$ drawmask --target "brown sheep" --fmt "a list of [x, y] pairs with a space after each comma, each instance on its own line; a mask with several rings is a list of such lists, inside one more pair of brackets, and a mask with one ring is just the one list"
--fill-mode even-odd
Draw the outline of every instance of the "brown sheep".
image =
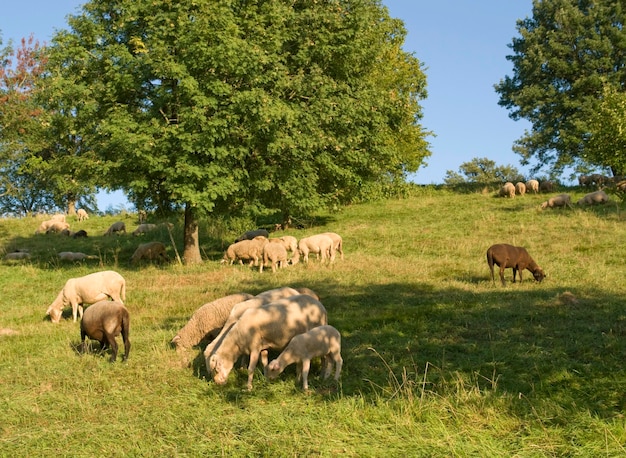
[[84, 354], [86, 337], [100, 342], [102, 351], [108, 347], [111, 347], [111, 363], [116, 360], [118, 349], [116, 338], [121, 333], [124, 344], [125, 350], [122, 360], [126, 361], [129, 355], [130, 348], [131, 344], [129, 339], [130, 323], [129, 313], [127, 309], [121, 302], [104, 300], [95, 303], [86, 309], [80, 324], [81, 340], [80, 352]]
[[150, 261], [156, 260], [160, 262], [168, 262], [169, 260], [167, 254], [165, 245], [163, 243], [154, 241], [142, 244], [138, 246], [131, 258], [131, 263], [135, 264], [141, 260], [146, 259]]
[[516, 280], [516, 275], [519, 270], [519, 274], [520, 284], [522, 281], [522, 271], [528, 269], [533, 275], [536, 281], [541, 282], [546, 276], [544, 272], [535, 262], [528, 253], [526, 249], [522, 247], [518, 247], [507, 244], [495, 244], [488, 249], [486, 254], [488, 264], [490, 269], [493, 283], [495, 282], [494, 269], [494, 264], [500, 267], [499, 271], [502, 285], [505, 285], [504, 272], [506, 268], [513, 268], [513, 284]]

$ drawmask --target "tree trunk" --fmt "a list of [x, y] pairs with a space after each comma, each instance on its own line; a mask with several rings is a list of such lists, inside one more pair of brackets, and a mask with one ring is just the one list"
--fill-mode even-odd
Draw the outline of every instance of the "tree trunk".
[[71, 216], [76, 215], [76, 199], [70, 196], [69, 198], [68, 196], [68, 205], [67, 214]]
[[197, 219], [192, 206], [187, 203], [185, 207], [184, 236], [184, 242], [183, 259], [185, 264], [197, 264], [202, 263], [199, 246], [199, 227]]

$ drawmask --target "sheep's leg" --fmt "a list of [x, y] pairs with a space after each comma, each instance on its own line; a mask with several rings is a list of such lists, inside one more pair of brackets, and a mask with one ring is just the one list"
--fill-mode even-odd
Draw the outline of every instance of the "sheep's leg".
[[[513, 283], [517, 282], [516, 281], [517, 268], [515, 267], [513, 267]], [[521, 275], [520, 273], [520, 277], [521, 279]]]
[[335, 376], [334, 378], [337, 382], [339, 379], [342, 368], [343, 362], [343, 360], [341, 356], [340, 353], [336, 353], [333, 357], [335, 362]]
[[115, 362], [116, 358], [117, 358], [118, 346], [114, 335], [107, 332], [105, 332], [106, 344], [107, 342], [109, 347], [110, 346], [112, 354], [111, 355], [110, 362]]
[[330, 375], [332, 371], [332, 361], [333, 361], [330, 355], [330, 354], [322, 356], [323, 379], [327, 379]]
[[264, 370], [264, 376], [267, 377], [268, 375], [268, 368], [269, 364], [268, 357], [268, 350], [262, 350], [260, 354], [261, 358], [261, 362], [263, 366]]
[[74, 301], [72, 301], [71, 304], [72, 309], [73, 321], [75, 322], [77, 321], [78, 303]]
[[502, 285], [505, 285], [505, 280], [504, 275], [505, 265], [507, 264], [503, 263], [500, 267], [500, 272], [499, 270]]
[[302, 374], [303, 388], [305, 391], [308, 390], [308, 376], [310, 368], [310, 359], [307, 358], [302, 360]]
[[252, 389], [252, 382], [254, 374], [258, 361], [260, 352], [252, 351], [249, 356], [248, 376], [247, 389], [251, 391]]

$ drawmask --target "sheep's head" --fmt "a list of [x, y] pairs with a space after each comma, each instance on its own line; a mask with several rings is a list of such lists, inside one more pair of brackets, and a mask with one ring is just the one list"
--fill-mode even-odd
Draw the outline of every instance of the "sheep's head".
[[280, 372], [280, 365], [277, 359], [271, 361], [268, 365], [268, 370], [267, 375], [269, 379], [275, 379], [278, 375]]
[[218, 385], [222, 385], [226, 384], [227, 379], [230, 372], [233, 366], [233, 362], [227, 361], [215, 354], [210, 357], [209, 362], [209, 368], [213, 376], [214, 380]]
[[546, 276], [544, 272], [541, 268], [537, 268], [533, 273], [533, 275], [536, 281], [541, 282]]
[[53, 308], [52, 304], [48, 309], [45, 315], [49, 315], [51, 319], [51, 322], [55, 323], [59, 323], [62, 315], [62, 309], [58, 308]]

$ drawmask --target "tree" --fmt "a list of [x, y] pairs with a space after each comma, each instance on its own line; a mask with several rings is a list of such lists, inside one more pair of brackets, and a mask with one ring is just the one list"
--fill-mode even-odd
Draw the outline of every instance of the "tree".
[[486, 186], [500, 185], [507, 181], [515, 183], [519, 181], [524, 181], [523, 177], [516, 168], [510, 165], [504, 166], [497, 166], [495, 161], [485, 158], [474, 158], [469, 162], [465, 162], [460, 165], [458, 173], [448, 169], [444, 181], [445, 185], [454, 186], [469, 184], [473, 185]]
[[280, 210], [287, 219], [292, 212], [309, 212], [331, 203], [351, 201], [362, 186], [385, 177], [402, 177], [418, 168], [427, 154], [426, 134], [418, 122], [421, 117], [419, 100], [425, 96], [425, 78], [418, 60], [400, 49], [406, 33], [401, 22], [390, 18], [378, 0], [289, 1], [281, 0], [232, 1], [104, 0], [85, 3], [83, 13], [69, 18], [70, 30], [56, 34], [51, 57], [58, 75], [86, 88], [81, 100], [95, 108], [93, 115], [99, 121], [91, 149], [95, 150], [111, 188], [125, 190], [144, 204], [168, 205], [185, 210], [184, 257], [186, 263], [201, 262], [197, 231], [199, 215], [219, 211], [261, 213]]
[[517, 22], [518, 37], [509, 45], [514, 53], [506, 58], [513, 63], [513, 75], [505, 77], [495, 88], [500, 97], [499, 104], [510, 110], [511, 119], [528, 119], [533, 128], [515, 143], [514, 150], [522, 156], [522, 164], [528, 165], [533, 158], [537, 161], [534, 171], [547, 164], [557, 174], [568, 166], [611, 166], [603, 161], [603, 156], [587, 153], [594, 126], [591, 122], [606, 87], [623, 94], [626, 81], [626, 35], [624, 31], [626, 9], [623, 2], [612, 0], [534, 0], [532, 17]]

